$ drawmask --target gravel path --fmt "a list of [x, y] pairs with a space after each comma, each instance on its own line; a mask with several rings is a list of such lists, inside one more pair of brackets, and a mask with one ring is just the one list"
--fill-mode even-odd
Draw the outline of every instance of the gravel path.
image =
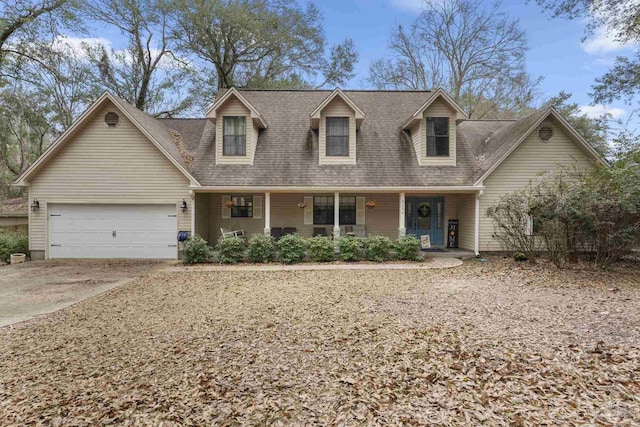
[[155, 273], [55, 314], [12, 328], [0, 328], [0, 424], [95, 425], [123, 424], [134, 425], [307, 425], [311, 424], [378, 425], [538, 425], [597, 424], [636, 425], [640, 423], [640, 265], [627, 264], [605, 273], [577, 269], [559, 272], [552, 267], [513, 263], [509, 260], [492, 259], [487, 264], [469, 260], [460, 268], [438, 270], [233, 272], [192, 271]]

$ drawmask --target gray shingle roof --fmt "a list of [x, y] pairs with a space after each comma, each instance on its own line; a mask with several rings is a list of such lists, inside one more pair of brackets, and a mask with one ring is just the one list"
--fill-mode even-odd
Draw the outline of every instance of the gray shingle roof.
[[328, 95], [331, 91], [315, 90], [289, 91], [241, 90], [242, 95], [258, 110], [269, 124], [269, 128], [261, 131], [253, 165], [215, 165], [215, 125], [206, 119], [155, 119], [136, 110], [136, 118], [145, 127], [149, 126], [156, 138], [176, 149], [166, 150], [184, 165], [180, 153], [170, 135], [169, 128], [181, 133], [186, 148], [195, 156], [189, 170], [202, 186], [281, 186], [370, 187], [405, 186], [409, 187], [430, 186], [462, 186], [471, 185], [509, 150], [518, 140], [547, 110], [538, 111], [518, 121], [506, 120], [460, 120], [457, 125], [457, 166], [419, 166], [408, 134], [401, 129], [402, 124], [429, 98], [431, 91], [343, 91], [365, 112], [366, 117], [357, 133], [356, 149], [357, 165], [318, 165], [318, 132], [310, 130], [310, 114]]

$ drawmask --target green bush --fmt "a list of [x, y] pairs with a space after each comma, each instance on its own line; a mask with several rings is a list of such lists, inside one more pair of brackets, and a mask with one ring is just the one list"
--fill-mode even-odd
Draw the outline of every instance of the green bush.
[[303, 260], [305, 256], [305, 239], [297, 234], [290, 234], [280, 237], [278, 244], [280, 250], [279, 259], [286, 264], [290, 264], [297, 263]]
[[528, 259], [527, 255], [525, 253], [521, 252], [518, 252], [514, 254], [514, 260], [517, 261], [527, 261]]
[[306, 239], [307, 247], [308, 251], [312, 260], [318, 262], [328, 262], [334, 260], [335, 252], [333, 240], [331, 237], [323, 236], [317, 236]]
[[0, 235], [0, 262], [9, 263], [11, 254], [22, 253], [29, 255], [29, 249], [28, 234], [17, 232], [2, 232]]
[[249, 241], [249, 252], [248, 257], [251, 262], [264, 263], [272, 261], [275, 257], [275, 247], [273, 239], [269, 236], [259, 234], [253, 236]]
[[192, 264], [201, 263], [205, 262], [213, 256], [212, 252], [207, 243], [205, 239], [198, 235], [194, 235], [185, 242], [183, 261], [184, 264]]
[[342, 261], [358, 261], [363, 258], [364, 248], [363, 240], [356, 237], [350, 236], [345, 236], [338, 239], [339, 257]]
[[418, 238], [414, 236], [410, 235], [406, 235], [396, 241], [395, 246], [397, 258], [401, 260], [412, 260], [416, 261], [422, 259], [419, 254], [420, 246], [420, 242]]
[[380, 262], [390, 259], [390, 250], [392, 246], [392, 243], [390, 239], [384, 236], [368, 236], [364, 241], [366, 260]]
[[244, 259], [246, 244], [244, 239], [239, 237], [228, 237], [220, 240], [216, 246], [216, 250], [218, 251], [218, 261], [225, 264], [234, 264], [243, 261]]

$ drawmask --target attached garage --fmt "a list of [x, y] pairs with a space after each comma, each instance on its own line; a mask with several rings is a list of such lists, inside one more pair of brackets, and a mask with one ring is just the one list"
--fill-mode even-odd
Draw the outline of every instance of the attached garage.
[[48, 232], [49, 258], [118, 258], [141, 259], [175, 259], [177, 255], [177, 218], [176, 205], [147, 205], [125, 204], [121, 205], [103, 204], [48, 204]]

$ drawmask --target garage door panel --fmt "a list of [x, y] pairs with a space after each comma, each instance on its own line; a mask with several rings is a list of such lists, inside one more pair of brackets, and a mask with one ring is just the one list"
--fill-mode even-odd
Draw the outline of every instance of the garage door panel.
[[154, 258], [171, 259], [176, 258], [177, 252], [176, 236], [177, 232], [177, 220], [175, 212], [175, 205], [93, 205], [49, 204], [49, 258], [136, 258], [147, 259]]

